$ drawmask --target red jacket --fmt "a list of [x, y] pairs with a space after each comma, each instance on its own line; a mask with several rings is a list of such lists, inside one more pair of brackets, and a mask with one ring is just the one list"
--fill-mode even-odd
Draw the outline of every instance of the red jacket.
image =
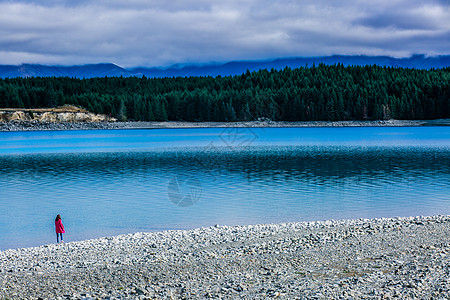
[[56, 233], [65, 233], [64, 227], [62, 223], [61, 219], [57, 219], [59, 220], [55, 220], [55, 223]]

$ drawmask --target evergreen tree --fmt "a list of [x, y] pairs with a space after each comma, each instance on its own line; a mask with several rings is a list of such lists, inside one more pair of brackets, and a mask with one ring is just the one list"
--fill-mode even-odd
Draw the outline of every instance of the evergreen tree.
[[125, 121], [127, 120], [127, 116], [126, 107], [123, 99], [121, 99], [120, 102], [119, 110], [118, 115], [118, 119], [121, 121]]

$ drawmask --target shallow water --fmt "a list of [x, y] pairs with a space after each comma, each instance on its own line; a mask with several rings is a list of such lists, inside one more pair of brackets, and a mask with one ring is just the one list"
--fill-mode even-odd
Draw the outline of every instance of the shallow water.
[[228, 225], [352, 218], [363, 218], [419, 215], [450, 214], [450, 127], [408, 127], [400, 128], [380, 127], [360, 128], [301, 128], [118, 130], [43, 132], [0, 132], [0, 249], [39, 245], [54, 242], [54, 216], [61, 213], [66, 230], [65, 240], [70, 241], [130, 232], [170, 229], [186, 229], [217, 224]]

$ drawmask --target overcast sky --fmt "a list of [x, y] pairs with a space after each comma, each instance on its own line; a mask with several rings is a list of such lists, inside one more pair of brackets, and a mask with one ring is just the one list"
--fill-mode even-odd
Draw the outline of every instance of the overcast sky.
[[437, 55], [450, 54], [450, 0], [279, 0], [182, 0], [40, 0], [34, 1], [0, 0], [0, 64], [12, 64], [31, 63], [67, 65], [106, 62], [112, 62], [124, 67], [145, 66], [166, 66], [176, 63], [197, 63], [224, 62], [232, 60], [253, 60], [300, 56], [317, 56], [339, 54], [385, 55], [403, 57], [415, 54]]

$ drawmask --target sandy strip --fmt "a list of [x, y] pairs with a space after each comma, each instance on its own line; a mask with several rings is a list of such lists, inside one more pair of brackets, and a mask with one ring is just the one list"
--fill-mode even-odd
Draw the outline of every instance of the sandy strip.
[[321, 299], [399, 298], [450, 299], [450, 216], [434, 216], [386, 219], [369, 219], [243, 226], [217, 226], [184, 231], [170, 231], [124, 235], [70, 243], [4, 251], [0, 252], [0, 299], [42, 298], [47, 299], [81, 299], [86, 298], [117, 299], [155, 299], [186, 298], [265, 299], [271, 297], [286, 299], [306, 298]]
[[337, 121], [333, 122], [325, 121], [296, 122], [280, 121], [273, 121], [268, 120], [264, 121], [236, 122], [183, 122], [179, 121], [159, 122], [125, 122], [124, 124], [125, 128], [129, 127], [130, 128], [215, 128], [238, 127], [236, 128], [247, 127], [255, 128], [262, 127], [365, 127], [363, 126], [372, 127], [386, 126], [391, 127], [420, 126], [428, 125], [428, 121], [400, 120], [365, 121]]

